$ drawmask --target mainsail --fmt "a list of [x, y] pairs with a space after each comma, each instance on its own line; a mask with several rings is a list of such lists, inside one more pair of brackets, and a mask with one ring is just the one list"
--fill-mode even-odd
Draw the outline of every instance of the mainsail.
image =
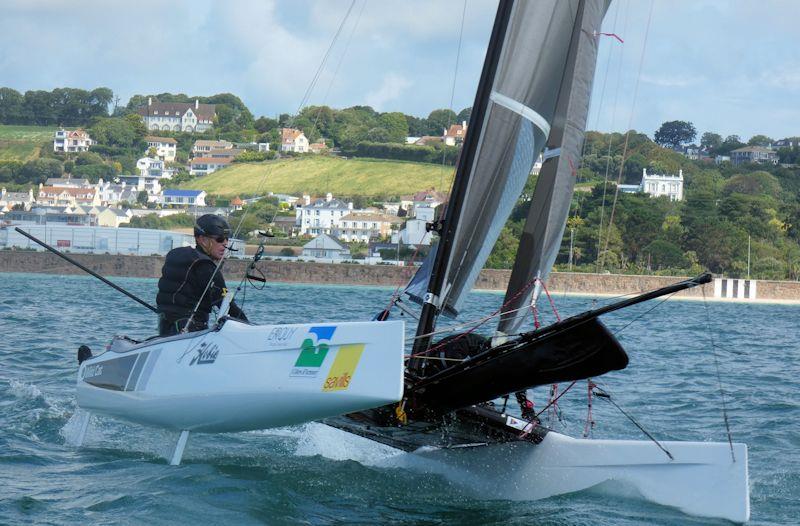
[[[595, 37], [608, 6], [608, 0], [553, 0], [530, 2], [501, 0], [491, 41], [500, 43], [497, 49], [489, 49], [449, 204], [444, 220], [444, 225], [426, 296], [418, 335], [429, 333], [439, 312], [456, 314], [487, 259], [531, 172], [534, 162], [545, 147], [549, 136], [552, 149], [562, 147], [562, 155], [547, 164], [575, 163], [585, 120], [596, 55]], [[525, 254], [542, 253], [534, 275], [552, 264], [551, 246], [558, 247], [572, 192], [572, 183], [557, 169], [552, 175], [543, 177], [537, 186], [536, 206], [543, 220], [534, 222], [536, 241], [533, 248], [525, 247]], [[427, 338], [417, 338], [415, 353], [428, 343]]]

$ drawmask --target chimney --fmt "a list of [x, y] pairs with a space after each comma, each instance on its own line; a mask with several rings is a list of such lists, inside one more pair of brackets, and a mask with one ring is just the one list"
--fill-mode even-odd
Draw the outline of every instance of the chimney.
[[6, 188], [4, 186], [1, 190], [0, 188], [0, 197], [4, 197], [7, 192]]
[[150, 97], [148, 97], [148, 106], [151, 106], [152, 104], [152, 98]]
[[462, 126], [465, 130], [467, 126], [467, 121], [465, 120], [463, 121], [462, 122]]
[[310, 195], [304, 194], [303, 197], [303, 204], [306, 206], [310, 205]]
[[353, 204], [352, 202], [348, 202], [348, 208], [349, 210], [353, 210]]
[[332, 201], [333, 197], [332, 192], [331, 194], [330, 192], [326, 194], [326, 202], [328, 202]]
[[198, 109], [199, 107], [199, 99], [196, 99], [195, 102], [195, 109]]

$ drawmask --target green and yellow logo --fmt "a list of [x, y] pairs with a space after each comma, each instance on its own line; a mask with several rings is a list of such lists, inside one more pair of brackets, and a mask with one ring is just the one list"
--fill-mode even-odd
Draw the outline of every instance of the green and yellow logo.
[[[336, 327], [311, 327], [309, 330], [309, 337], [304, 339], [302, 344], [300, 353], [290, 373], [290, 376], [299, 377], [316, 377], [329, 351], [329, 343], [335, 331]], [[313, 343], [316, 336], [317, 344]]]

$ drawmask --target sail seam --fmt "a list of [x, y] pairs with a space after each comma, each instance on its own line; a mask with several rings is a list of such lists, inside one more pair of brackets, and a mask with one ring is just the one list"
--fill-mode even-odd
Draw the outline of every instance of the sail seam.
[[536, 111], [520, 102], [513, 99], [496, 91], [492, 91], [490, 98], [491, 101], [527, 119], [544, 133], [545, 137], [549, 136], [551, 126], [549, 122], [540, 114]]

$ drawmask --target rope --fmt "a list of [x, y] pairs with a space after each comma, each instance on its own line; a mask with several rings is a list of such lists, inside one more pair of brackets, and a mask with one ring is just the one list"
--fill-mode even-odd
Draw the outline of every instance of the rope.
[[[450, 112], [454, 112], [453, 108], [455, 89], [456, 87], [462, 44], [467, 0], [464, 0], [462, 9], [462, 13], [459, 34], [456, 59], [455, 64], [449, 107]], [[442, 158], [440, 174], [440, 184], [439, 191], [442, 191], [444, 185], [443, 178], [446, 170], [445, 166], [446, 156], [446, 149], [442, 147]], [[448, 131], [450, 126], [450, 114], [448, 114]]]
[[627, 128], [617, 182], [614, 195], [614, 199], [609, 219], [609, 230], [606, 236], [606, 242], [600, 260], [600, 270], [602, 270], [610, 239], [610, 229], [613, 224], [614, 216], [619, 193], [619, 188], [624, 170], [625, 160], [627, 153], [631, 128], [634, 115], [643, 65], [653, 10], [654, 2], [651, 1], [649, 13], [645, 31], [645, 35], [640, 58], [638, 74], [637, 74], [629, 119], [629, 123]]
[[587, 381], [587, 417], [584, 429], [583, 436], [584, 438], [588, 438], [591, 434], [591, 432], [595, 426], [595, 422], [593, 418], [592, 407], [592, 401], [593, 389], [598, 386], [589, 378]]
[[722, 402], [723, 417], [732, 458], [734, 464], [736, 461], [729, 422], [726, 400], [725, 393], [722, 382], [719, 364], [716, 349], [717, 349], [711, 329], [709, 310], [705, 293], [705, 287], [700, 287], [703, 293], [703, 297], [706, 319], [707, 332], [711, 345], [713, 359]]
[[594, 387], [598, 390], [595, 395], [608, 401], [625, 416], [666, 454], [670, 460], [674, 460], [674, 458], [670, 452], [651, 434], [629, 414], [625, 411], [612, 399], [610, 394], [598, 387]]

